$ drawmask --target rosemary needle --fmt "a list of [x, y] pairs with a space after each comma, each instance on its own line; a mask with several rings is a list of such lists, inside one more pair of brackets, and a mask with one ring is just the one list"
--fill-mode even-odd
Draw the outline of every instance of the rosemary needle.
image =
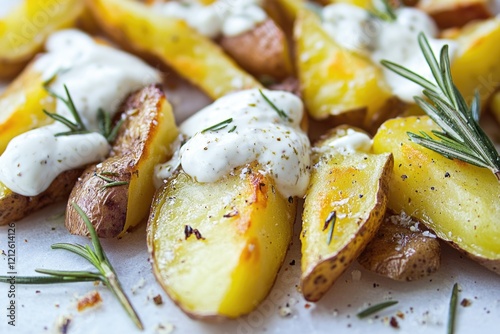
[[458, 296], [458, 285], [456, 282], [453, 286], [451, 297], [450, 296], [449, 309], [448, 319], [447, 332], [448, 334], [452, 334], [454, 333], [455, 325], [456, 312]]
[[481, 167], [490, 169], [500, 183], [500, 156], [492, 142], [479, 125], [480, 105], [480, 98], [477, 91], [469, 107], [453, 82], [451, 72], [447, 44], [441, 49], [439, 63], [437, 60], [424, 33], [419, 33], [418, 41], [423, 54], [435, 80], [435, 84], [400, 65], [385, 60], [381, 62], [383, 66], [423, 87], [423, 94], [428, 100], [419, 97], [415, 97], [416, 102], [442, 130], [438, 131], [432, 131], [433, 137], [424, 132], [417, 134], [408, 131], [408, 135], [413, 142], [432, 150], [449, 159], [457, 159]]
[[283, 111], [284, 110], [278, 108], [262, 91], [260, 88], [259, 91], [260, 94], [264, 99], [271, 107], [274, 111], [275, 110], [282, 119], [287, 120], [290, 122], [294, 121]]
[[[50, 247], [53, 249], [63, 249], [76, 254], [88, 260], [99, 272], [79, 271], [67, 271], [40, 269], [34, 270], [37, 272], [48, 276], [14, 276], [15, 284], [40, 284], [65, 283], [91, 281], [100, 281], [110, 289], [127, 313], [137, 327], [142, 330], [143, 326], [141, 321], [122, 288], [115, 271], [104, 252], [94, 228], [87, 216], [77, 204], [73, 202], [72, 205], [83, 220], [88, 228], [92, 244], [92, 248], [88, 245], [84, 246], [79, 244], [61, 243], [55, 244]], [[0, 276], [0, 282], [9, 283], [12, 277], [6, 276]]]
[[371, 306], [357, 314], [357, 317], [361, 319], [367, 317], [380, 311], [384, 309], [394, 305], [398, 303], [398, 301], [385, 301], [387, 302], [382, 302], [378, 304]]

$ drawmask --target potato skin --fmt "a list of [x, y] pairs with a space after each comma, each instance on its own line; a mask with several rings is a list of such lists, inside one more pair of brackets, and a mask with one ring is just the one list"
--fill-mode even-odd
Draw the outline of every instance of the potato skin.
[[366, 247], [359, 257], [358, 262], [367, 269], [385, 277], [400, 281], [413, 281], [427, 276], [437, 271], [440, 265], [440, 244], [436, 236], [432, 237], [424, 235], [422, 230], [411, 231], [409, 226], [404, 225], [401, 221], [401, 215], [386, 215], [386, 218], [379, 228], [375, 236]]
[[[334, 139], [345, 135], [346, 126], [334, 129], [315, 145], [313, 152], [314, 165], [311, 175], [311, 181], [305, 197], [301, 238], [302, 246], [302, 270], [301, 281], [302, 293], [307, 301], [318, 301], [362, 251], [375, 234], [384, 216], [387, 202], [387, 185], [393, 163], [391, 154], [379, 155], [357, 151], [350, 154], [344, 155], [332, 150], [329, 144]], [[329, 230], [324, 224], [331, 212], [336, 212], [337, 217], [334, 224], [334, 232], [330, 244], [327, 243]]]
[[500, 226], [497, 221], [500, 214], [500, 184], [491, 171], [456, 160], [451, 160], [410, 141], [407, 132], [417, 133], [424, 131], [432, 136], [431, 130], [440, 130], [427, 116], [394, 119], [385, 122], [374, 137], [374, 152], [392, 152], [395, 160], [394, 167], [389, 183], [389, 200], [388, 207], [395, 212], [404, 212], [422, 222], [440, 238], [490, 269], [500, 274]]
[[75, 183], [83, 170], [81, 169], [77, 169], [64, 172], [56, 178], [46, 190], [37, 196], [24, 196], [13, 192], [0, 183], [0, 225], [4, 225], [23, 218], [36, 211], [41, 209], [46, 206], [68, 198], [69, 195]]
[[250, 73], [257, 77], [267, 75], [279, 80], [281, 80], [291, 75], [291, 62], [286, 37], [281, 29], [276, 25], [272, 19], [268, 19], [253, 29], [243, 34], [232, 37], [223, 36], [219, 42], [225, 52], [229, 54], [239, 65]]
[[[251, 164], [247, 170], [237, 169], [233, 174], [213, 183], [198, 183], [182, 171], [168, 181], [156, 194], [149, 217], [147, 235], [150, 258], [156, 278], [173, 301], [191, 318], [208, 321], [216, 321], [228, 318], [235, 318], [251, 312], [269, 293], [284, 259], [292, 237], [293, 224], [298, 201], [285, 198], [275, 189], [274, 182], [269, 176], [260, 174], [258, 166]], [[184, 231], [186, 225], [199, 230], [204, 239], [197, 239], [194, 234], [187, 238]]]
[[[176, 138], [177, 133], [170, 105], [160, 87], [154, 85], [150, 85], [130, 96], [122, 107], [126, 119], [122, 125], [114, 142], [109, 158], [102, 162], [88, 167], [76, 184], [69, 198], [66, 214], [66, 226], [71, 234], [87, 235], [88, 231], [85, 224], [72, 205], [73, 201], [79, 205], [94, 225], [98, 236], [106, 238], [118, 236], [147, 217], [154, 192], [153, 180], [152, 176], [154, 167], [158, 163], [167, 159], [170, 142]], [[114, 181], [127, 183], [117, 186], [107, 187], [108, 182], [98, 175], [108, 177]]]

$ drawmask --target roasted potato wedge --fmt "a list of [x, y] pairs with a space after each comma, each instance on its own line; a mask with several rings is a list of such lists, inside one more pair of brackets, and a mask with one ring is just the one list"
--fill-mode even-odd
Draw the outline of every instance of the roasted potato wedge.
[[440, 29], [444, 29], [463, 26], [469, 22], [476, 20], [484, 20], [492, 17], [493, 15], [491, 8], [491, 1], [487, 0], [423, 0], [417, 2], [417, 8], [429, 14], [435, 21]]
[[79, 0], [67, 0], [63, 1], [45, 0], [32, 0], [30, 1], [23, 1], [17, 6], [5, 17], [0, 19], [0, 79], [8, 79], [13, 77], [18, 74], [37, 52], [41, 51], [46, 37], [56, 30], [62, 29], [74, 25], [79, 15], [83, 14], [84, 2]]
[[341, 127], [333, 130], [315, 145], [313, 151], [313, 165], [310, 184], [306, 192], [302, 218], [303, 222], [301, 237], [302, 245], [302, 269], [301, 282], [302, 292], [306, 300], [317, 301], [323, 296], [335, 281], [357, 257], [375, 234], [384, 216], [387, 200], [387, 186], [393, 162], [391, 154], [373, 154], [360, 147], [347, 152], [342, 151], [342, 143], [355, 132], [351, 129]]
[[284, 79], [292, 74], [292, 66], [286, 37], [281, 29], [276, 25], [272, 19], [268, 19], [253, 29], [243, 34], [232, 37], [227, 37], [223, 36], [220, 40], [220, 45], [239, 65], [250, 73], [257, 77], [270, 76], [278, 80]]
[[322, 28], [319, 18], [309, 10], [301, 10], [295, 24], [294, 37], [296, 44], [296, 64], [304, 102], [311, 116], [316, 119], [330, 119], [335, 123], [340, 123], [334, 119], [339, 116], [342, 123], [361, 126], [370, 121], [373, 115], [382, 108], [392, 94], [386, 83], [381, 69], [371, 61], [341, 47], [334, 42]]
[[29, 130], [51, 123], [53, 121], [43, 113], [43, 109], [51, 112], [55, 112], [55, 99], [50, 96], [43, 86], [43, 81], [40, 73], [35, 69], [32, 63], [12, 82], [0, 96], [0, 154], [2, 154], [12, 138]]
[[259, 82], [243, 70], [216, 44], [207, 38], [199, 34], [180, 19], [167, 18], [157, 13], [152, 9], [136, 0], [87, 0], [94, 15], [104, 31], [112, 38], [126, 48], [145, 54], [157, 57], [170, 66], [182, 76], [200, 88], [211, 98], [215, 99], [233, 91], [261, 86]]
[[440, 244], [435, 235], [427, 230], [421, 230], [418, 223], [403, 213], [399, 215], [387, 214], [383, 222], [379, 228], [375, 236], [366, 247], [359, 257], [358, 262], [367, 269], [385, 277], [400, 281], [413, 281], [427, 276], [437, 271], [440, 265]]
[[451, 68], [454, 82], [459, 90], [469, 103], [477, 90], [481, 98], [481, 105], [485, 105], [487, 100], [495, 91], [500, 84], [500, 66], [498, 60], [500, 57], [500, 46], [498, 42], [500, 39], [500, 18], [492, 18], [494, 19], [470, 23], [461, 30], [456, 39], [458, 44], [457, 53]]
[[498, 219], [500, 212], [500, 184], [494, 175], [487, 169], [476, 167], [460, 161], [447, 159], [436, 153], [410, 141], [407, 132], [417, 133], [424, 131], [432, 136], [431, 130], [440, 130], [427, 116], [402, 118], [390, 120], [383, 124], [374, 138], [374, 151], [378, 153], [391, 152], [394, 156], [394, 168], [389, 183], [389, 200], [388, 207], [395, 212], [404, 212], [422, 222], [439, 237], [493, 271], [500, 273], [500, 225]]
[[36, 196], [24, 196], [13, 192], [0, 182], [0, 225], [4, 225], [21, 219], [36, 211], [41, 209], [46, 206], [68, 198], [71, 191], [78, 178], [84, 169], [77, 169], [64, 172], [54, 180], [47, 190]]
[[[181, 171], [164, 185], [156, 194], [148, 222], [148, 246], [155, 275], [172, 300], [191, 317], [199, 319], [236, 318], [253, 310], [269, 293], [287, 251], [292, 235], [292, 226], [296, 211], [296, 201], [290, 201], [275, 191], [274, 180], [258, 172], [259, 167], [253, 164], [245, 174], [240, 170], [214, 183], [199, 183]], [[198, 231], [198, 236], [187, 233], [189, 229]]]
[[121, 126], [108, 159], [96, 165], [90, 166], [86, 169], [71, 193], [66, 212], [66, 228], [73, 234], [85, 235], [89, 232], [85, 224], [72, 205], [73, 201], [79, 205], [94, 225], [99, 237], [115, 237], [124, 233], [130, 228], [138, 224], [147, 217], [155, 190], [153, 180], [153, 173], [155, 165], [167, 159], [170, 153], [169, 147], [178, 134], [171, 107], [160, 87], [151, 85], [131, 95], [123, 106], [125, 121]]

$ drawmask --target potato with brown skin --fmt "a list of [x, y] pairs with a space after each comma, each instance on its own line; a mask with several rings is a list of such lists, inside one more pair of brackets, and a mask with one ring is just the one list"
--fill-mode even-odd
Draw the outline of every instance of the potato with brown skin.
[[57, 177], [51, 184], [47, 190], [36, 196], [24, 196], [13, 192], [0, 182], [0, 225], [4, 225], [21, 219], [36, 211], [41, 209], [46, 206], [68, 198], [71, 191], [78, 178], [84, 169], [77, 169], [64, 172]]
[[33, 0], [31, 1], [21, 1], [19, 5], [14, 7], [11, 12], [4, 17], [0, 19], [0, 79], [8, 79], [12, 78], [19, 73], [34, 56], [43, 49], [43, 44], [46, 38], [53, 32], [57, 30], [69, 27], [74, 26], [79, 16], [83, 13], [84, 7], [84, 3], [80, 0], [67, 0], [63, 1], [47, 0]]
[[493, 12], [491, 9], [491, 1], [487, 0], [422, 0], [417, 3], [416, 7], [430, 15], [434, 20], [440, 29], [444, 29], [456, 27], [461, 27], [470, 22], [476, 20], [483, 20], [493, 17]]
[[379, 228], [375, 236], [366, 247], [362, 254], [359, 256], [358, 261], [363, 267], [380, 275], [399, 281], [412, 281], [423, 278], [437, 271], [440, 265], [440, 244], [435, 235], [426, 230], [421, 230], [420, 227], [424, 227], [424, 224], [419, 224], [406, 215], [386, 215], [384, 221]]
[[284, 79], [292, 74], [292, 67], [286, 37], [281, 29], [276, 25], [272, 19], [268, 19], [253, 29], [240, 35], [230, 37], [222, 36], [219, 42], [223, 49], [227, 53], [235, 59], [238, 64], [250, 73], [257, 77], [270, 76], [278, 80]]
[[170, 153], [170, 144], [178, 135], [171, 107], [162, 91], [158, 86], [151, 85], [131, 95], [122, 107], [125, 119], [114, 142], [109, 158], [101, 163], [88, 167], [78, 181], [71, 193], [66, 212], [66, 226], [72, 234], [87, 235], [88, 231], [85, 224], [72, 205], [73, 202], [79, 205], [93, 224], [99, 237], [116, 237], [138, 224], [147, 217], [154, 193], [153, 174], [155, 165], [167, 159]]
[[302, 218], [303, 222], [301, 235], [302, 249], [302, 270], [301, 281], [302, 293], [307, 301], [318, 301], [357, 257], [375, 234], [383, 218], [387, 202], [387, 185], [393, 164], [392, 154], [375, 154], [367, 152], [360, 147], [348, 153], [341, 153], [338, 140], [342, 140], [352, 128], [340, 127], [333, 130], [319, 141], [313, 148], [313, 165], [310, 184], [307, 190]]

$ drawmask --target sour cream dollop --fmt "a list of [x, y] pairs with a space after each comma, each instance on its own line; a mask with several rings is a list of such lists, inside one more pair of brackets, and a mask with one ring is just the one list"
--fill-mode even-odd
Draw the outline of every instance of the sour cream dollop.
[[[16, 193], [26, 196], [35, 196], [46, 190], [58, 175], [64, 171], [84, 166], [90, 163], [102, 160], [107, 154], [110, 148], [105, 138], [98, 133], [97, 112], [100, 108], [113, 116], [127, 95], [149, 84], [160, 82], [161, 78], [157, 72], [141, 60], [122, 51], [97, 43], [89, 36], [77, 30], [65, 30], [53, 34], [46, 43], [47, 53], [38, 58], [33, 68], [41, 73], [43, 81], [53, 78], [49, 88], [63, 98], [67, 98], [64, 86], [66, 86], [83, 121], [90, 133], [76, 135], [54, 136], [59, 133], [69, 131], [65, 125], [57, 123], [29, 131], [12, 139], [5, 151], [0, 157], [0, 181]], [[56, 112], [70, 120], [75, 121], [67, 105], [58, 99], [56, 103]]]
[[[299, 127], [304, 113], [302, 101], [296, 96], [288, 92], [263, 90], [263, 94], [272, 102], [266, 101], [257, 88], [231, 94], [223, 97], [201, 110], [179, 126], [181, 133], [189, 139], [179, 149], [172, 160], [165, 164], [157, 166], [156, 175], [159, 180], [171, 177], [173, 171], [179, 166], [188, 174], [199, 182], [214, 182], [233, 172], [237, 168], [258, 160], [262, 167], [261, 173], [268, 174], [274, 178], [278, 191], [285, 196], [303, 196], [309, 181], [310, 157], [310, 143], [306, 133]], [[271, 103], [283, 112], [280, 114], [274, 109]], [[205, 130], [210, 128], [215, 128], [218, 130]]]
[[[396, 21], [384, 21], [374, 16], [364, 9], [350, 4], [339, 3], [326, 6], [322, 11], [323, 25], [324, 29], [336, 43], [345, 48], [371, 58], [374, 63], [379, 64], [381, 60], [388, 60], [401, 65], [422, 76], [430, 81], [435, 82], [430, 69], [426, 62], [418, 43], [418, 35], [421, 31], [426, 35], [433, 52], [439, 57], [440, 49], [448, 43], [450, 56], [452, 61], [456, 48], [456, 43], [450, 40], [442, 39], [437, 39], [438, 29], [434, 21], [425, 13], [420, 10], [411, 8], [402, 8], [395, 10]], [[405, 102], [413, 102], [413, 96], [422, 96], [422, 88], [416, 84], [383, 67], [383, 72], [388, 83], [395, 95]]]

